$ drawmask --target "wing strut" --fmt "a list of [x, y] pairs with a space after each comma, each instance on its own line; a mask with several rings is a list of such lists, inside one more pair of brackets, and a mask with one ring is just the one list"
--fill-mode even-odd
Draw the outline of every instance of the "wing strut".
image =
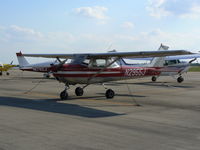
[[195, 58], [191, 60], [190, 59], [189, 64], [190, 64], [194, 61], [198, 59], [196, 58]]

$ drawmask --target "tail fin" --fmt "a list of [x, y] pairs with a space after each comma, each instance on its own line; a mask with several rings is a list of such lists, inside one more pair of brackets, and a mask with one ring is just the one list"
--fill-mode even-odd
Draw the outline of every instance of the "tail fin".
[[[165, 61], [165, 57], [154, 57], [151, 62], [150, 65], [150, 67], [163, 67], [163, 65]], [[168, 50], [169, 48], [169, 47], [162, 44], [161, 44], [158, 50], [158, 51], [163, 50]]]
[[21, 52], [21, 51], [18, 53], [16, 53], [19, 64], [20, 67], [23, 67], [29, 65], [28, 61], [27, 61]]

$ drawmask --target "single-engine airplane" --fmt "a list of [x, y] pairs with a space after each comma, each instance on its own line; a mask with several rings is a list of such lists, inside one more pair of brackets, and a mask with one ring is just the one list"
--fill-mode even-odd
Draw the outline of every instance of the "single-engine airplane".
[[[75, 94], [78, 96], [82, 96], [86, 87], [91, 84], [96, 83], [102, 83], [110, 81], [114, 81], [128, 79], [140, 78], [150, 76], [156, 76], [160, 74], [163, 69], [162, 67], [142, 67], [122, 66], [116, 62], [122, 58], [134, 58], [143, 57], [141, 58], [150, 57], [162, 57], [166, 56], [175, 55], [191, 54], [191, 52], [184, 50], [171, 50], [167, 51], [150, 51], [128, 52], [120, 52], [98, 53], [93, 53], [71, 54], [23, 54], [23, 56], [30, 57], [35, 57], [56, 58], [60, 63], [56, 65], [52, 65], [50, 69], [53, 75], [59, 82], [63, 82], [65, 85], [65, 89], [60, 93], [60, 97], [63, 101], [69, 97], [67, 91], [70, 85], [83, 84], [85, 86], [75, 88]], [[112, 89], [107, 89], [105, 94], [106, 98], [112, 98], [116, 95]], [[73, 60], [67, 64], [64, 63], [69, 59]], [[61, 59], [66, 59], [62, 61]]]
[[[200, 54], [190, 54], [192, 55], [187, 55], [169, 56], [156, 58], [135, 58], [138, 60], [152, 61], [148, 64], [129, 64], [123, 59], [122, 58], [122, 63], [126, 65], [132, 66], [136, 66], [145, 67], [150, 66], [156, 61], [157, 65], [153, 65], [156, 67], [162, 67], [164, 68], [162, 72], [158, 75], [156, 76], [152, 76], [151, 80], [154, 82], [161, 76], [171, 76], [175, 78], [177, 75], [177, 82], [180, 83], [184, 81], [184, 79], [182, 75], [185, 73], [187, 73], [190, 67], [192, 62], [193, 62], [198, 58], [200, 58]], [[169, 47], [162, 44], [161, 43], [160, 49], [159, 47], [158, 51], [163, 50], [168, 50], [169, 48]], [[183, 59], [192, 59], [188, 62], [185, 62], [180, 60]], [[133, 60], [135, 60], [134, 58]]]
[[9, 64], [4, 64], [0, 63], [0, 76], [2, 76], [4, 71], [6, 72], [6, 75], [10, 75], [11, 74], [7, 71], [10, 69], [16, 66], [17, 65], [12, 65], [13, 61]]
[[[182, 75], [186, 73], [187, 73], [191, 66], [191, 63], [195, 61], [196, 60], [200, 57], [200, 54], [199, 56], [195, 54], [196, 55], [189, 55], [191, 56], [183, 55], [185, 56], [167, 57], [165, 59], [165, 63], [163, 64], [166, 70], [167, 71], [160, 72], [162, 73], [158, 76], [152, 76], [152, 81], [155, 82], [159, 76], [171, 76], [175, 78], [176, 78], [176, 79], [178, 83], [182, 83], [184, 80], [183, 76]], [[180, 60], [181, 59], [192, 59], [188, 62], [185, 62]]]

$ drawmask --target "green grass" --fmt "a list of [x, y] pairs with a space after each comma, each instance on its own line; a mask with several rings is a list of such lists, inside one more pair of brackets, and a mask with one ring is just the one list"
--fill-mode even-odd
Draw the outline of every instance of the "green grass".
[[190, 67], [189, 72], [200, 72], [200, 66], [191, 66], [191, 69]]

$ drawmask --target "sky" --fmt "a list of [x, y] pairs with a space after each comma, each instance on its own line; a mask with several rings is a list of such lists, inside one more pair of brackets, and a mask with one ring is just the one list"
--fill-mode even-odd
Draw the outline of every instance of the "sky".
[[200, 47], [199, 45], [200, 39], [200, 0], [113, 0], [36, 0], [32, 1], [22, 0], [0, 0], [0, 62], [8, 63], [14, 60], [14, 63], [18, 63], [15, 54], [17, 52], [22, 51], [22, 53], [74, 53], [97, 52], [106, 52], [115, 49], [118, 51], [134, 51], [157, 50], [161, 43], [170, 47], [170, 49], [185, 49], [194, 52], [198, 52]]

